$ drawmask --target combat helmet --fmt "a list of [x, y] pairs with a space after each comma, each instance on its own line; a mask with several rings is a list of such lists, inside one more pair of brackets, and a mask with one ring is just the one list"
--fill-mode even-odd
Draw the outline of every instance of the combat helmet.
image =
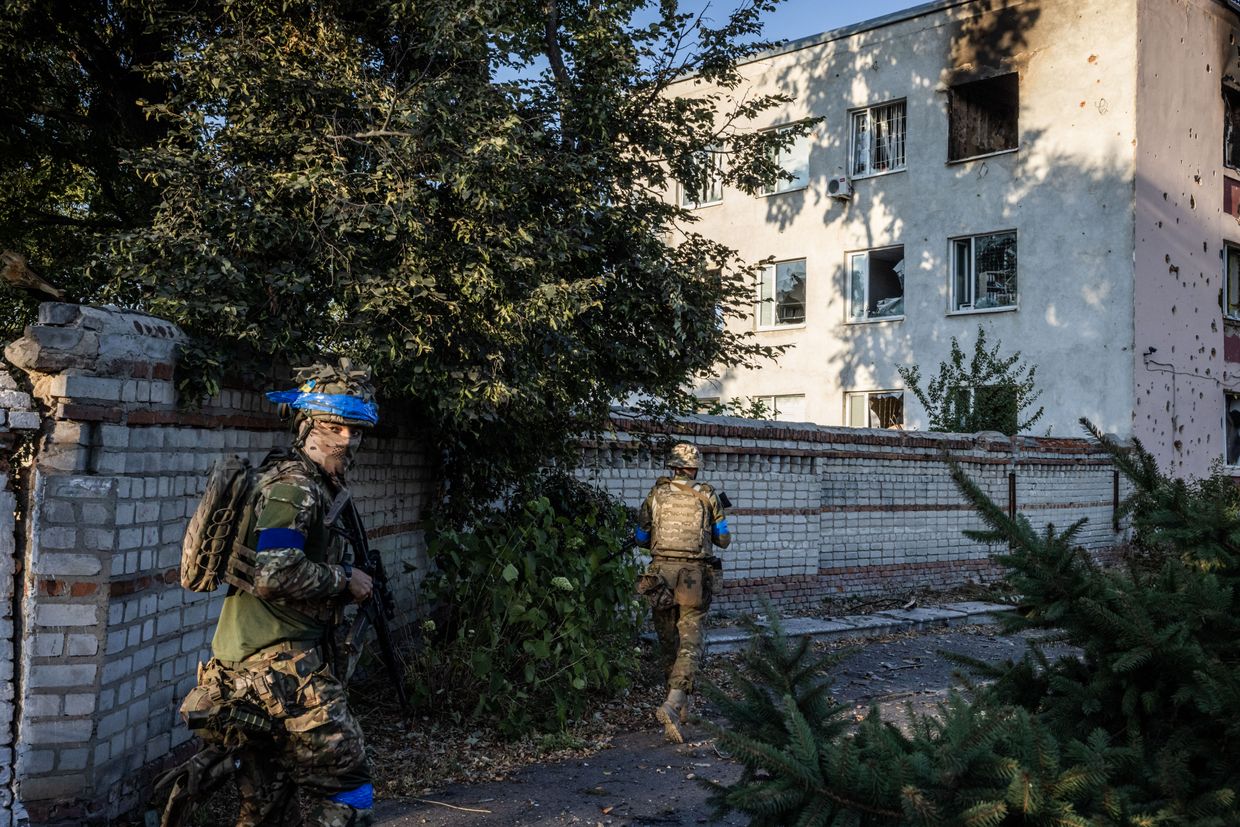
[[701, 451], [690, 442], [679, 442], [674, 445], [669, 453], [666, 464], [667, 468], [699, 468], [701, 464]]
[[327, 422], [358, 427], [370, 427], [378, 423], [378, 408], [369, 368], [355, 365], [347, 357], [342, 357], [336, 362], [318, 361], [308, 365], [294, 368], [294, 380], [300, 384], [295, 390], [269, 392], [266, 398], [292, 410], [296, 421]]

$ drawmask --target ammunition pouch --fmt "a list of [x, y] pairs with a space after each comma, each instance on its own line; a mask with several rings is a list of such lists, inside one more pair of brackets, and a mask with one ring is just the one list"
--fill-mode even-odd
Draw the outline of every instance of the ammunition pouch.
[[636, 590], [638, 594], [646, 598], [652, 609], [669, 609], [677, 604], [673, 592], [662, 575], [658, 573], [647, 572], [640, 575], [637, 580]]

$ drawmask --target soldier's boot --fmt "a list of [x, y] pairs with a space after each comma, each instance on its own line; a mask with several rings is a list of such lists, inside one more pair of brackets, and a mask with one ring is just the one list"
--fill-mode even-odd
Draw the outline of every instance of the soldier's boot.
[[679, 744], [685, 742], [679, 726], [681, 720], [682, 710], [687, 700], [687, 694], [684, 690], [672, 689], [664, 702], [656, 711], [656, 718], [664, 727], [665, 736], [669, 741]]
[[692, 695], [686, 695], [686, 697], [679, 709], [679, 723], [682, 725], [687, 723], [692, 713], [693, 697]]

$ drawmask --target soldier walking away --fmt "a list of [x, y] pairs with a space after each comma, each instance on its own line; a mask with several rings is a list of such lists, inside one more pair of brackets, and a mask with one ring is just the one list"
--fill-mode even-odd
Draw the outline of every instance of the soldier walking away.
[[670, 742], [684, 743], [680, 725], [687, 721], [696, 672], [702, 659], [704, 622], [714, 588], [714, 569], [720, 567], [711, 545], [726, 549], [731, 539], [722, 499], [709, 484], [695, 481], [701, 462], [701, 452], [691, 443], [681, 442], [672, 447], [667, 464], [673, 476], [658, 478], [639, 511], [636, 539], [639, 546], [651, 549], [652, 561], [639, 581], [638, 591], [650, 601], [669, 692], [656, 714]]
[[[273, 452], [257, 470], [252, 490], [236, 517], [240, 521], [224, 577], [230, 584], [212, 642], [213, 657], [199, 668], [199, 682], [180, 707], [183, 716], [208, 745], [176, 781], [183, 795], [235, 771], [241, 799], [239, 827], [303, 823], [297, 811], [299, 790], [309, 824], [325, 827], [361, 827], [372, 822], [373, 789], [361, 728], [349, 708], [340, 666], [332, 661], [332, 637], [344, 604], [367, 601], [373, 587], [372, 577], [353, 566], [352, 549], [333, 528], [348, 500], [345, 476], [359, 446], [362, 431], [379, 421], [368, 373], [341, 359], [338, 365], [319, 364], [298, 370], [299, 390], [269, 393], [268, 398], [287, 406], [293, 414], [294, 438], [290, 450]], [[164, 821], [178, 796], [175, 786]]]

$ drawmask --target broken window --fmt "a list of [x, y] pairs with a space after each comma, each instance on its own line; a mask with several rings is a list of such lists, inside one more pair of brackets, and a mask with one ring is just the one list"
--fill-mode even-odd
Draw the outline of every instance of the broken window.
[[904, 271], [905, 267], [903, 245], [853, 254], [849, 256], [850, 288], [850, 306], [849, 315], [852, 322], [904, 316]]
[[1225, 264], [1226, 268], [1224, 290], [1224, 316], [1230, 319], [1240, 320], [1240, 247], [1225, 244]]
[[1223, 86], [1222, 91], [1224, 103], [1223, 142], [1224, 156], [1224, 165], [1231, 168], [1240, 169], [1240, 90], [1227, 86]]
[[689, 186], [681, 186], [681, 206], [690, 209], [720, 203], [723, 199], [723, 152], [713, 147], [697, 153], [697, 161], [704, 167], [705, 177], [700, 188]]
[[952, 310], [957, 311], [1015, 307], [1017, 300], [1017, 242], [1015, 230], [997, 233], [952, 239]]
[[906, 167], [906, 101], [898, 101], [852, 112], [852, 176], [862, 176], [901, 170]]
[[849, 427], [884, 429], [902, 429], [904, 424], [903, 407], [903, 392], [895, 390], [873, 391], [851, 392], [846, 394], [846, 411], [845, 424]]
[[804, 259], [774, 263], [763, 268], [760, 281], [757, 308], [758, 325], [762, 328], [802, 324], [806, 321], [805, 291], [806, 287], [806, 263]]
[[805, 396], [801, 394], [794, 394], [790, 395], [779, 395], [757, 396], [750, 397], [751, 407], [759, 403], [765, 410], [766, 418], [772, 420], [802, 422], [806, 421], [805, 408]]
[[949, 162], [1018, 148], [1019, 83], [1017, 73], [1012, 73], [958, 85], [949, 89]]
[[808, 183], [809, 135], [801, 135], [795, 139], [791, 145], [781, 150], [772, 150], [772, 159], [785, 172], [792, 176], [791, 180], [780, 178], [768, 187], [763, 187], [761, 193], [767, 195], [805, 188]]
[[1240, 394], [1232, 393], [1225, 393], [1225, 457], [1226, 465], [1240, 465]]

